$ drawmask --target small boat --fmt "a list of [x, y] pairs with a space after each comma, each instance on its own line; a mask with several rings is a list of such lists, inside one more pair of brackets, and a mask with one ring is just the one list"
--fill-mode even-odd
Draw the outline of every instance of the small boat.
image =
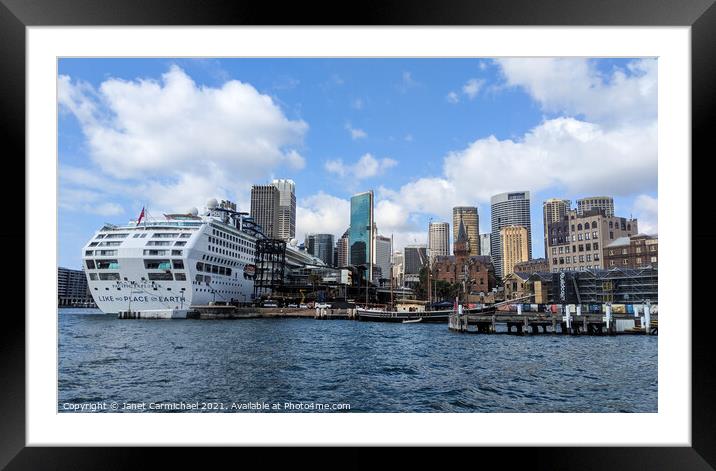
[[418, 318], [416, 319], [407, 319], [402, 321], [402, 323], [418, 323], [422, 321], [422, 318]]

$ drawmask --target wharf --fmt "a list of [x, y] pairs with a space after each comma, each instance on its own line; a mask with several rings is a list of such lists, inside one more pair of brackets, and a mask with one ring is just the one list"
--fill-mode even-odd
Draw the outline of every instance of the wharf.
[[[628, 314], [612, 314], [608, 317], [600, 313], [593, 313], [567, 316], [559, 314], [530, 312], [522, 313], [503, 311], [497, 311], [492, 314], [451, 314], [448, 324], [448, 328], [453, 331], [462, 333], [511, 334], [521, 335], [528, 334], [594, 335], [641, 334], [658, 335], [658, 319], [657, 314], [651, 314], [648, 331], [644, 329], [643, 318]], [[504, 325], [505, 330], [496, 328]]]

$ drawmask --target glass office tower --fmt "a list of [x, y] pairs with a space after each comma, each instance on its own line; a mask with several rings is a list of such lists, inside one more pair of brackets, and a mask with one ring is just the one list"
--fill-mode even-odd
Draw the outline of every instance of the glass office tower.
[[373, 201], [373, 190], [366, 192], [357, 194], [351, 197], [350, 234], [349, 232], [350, 254], [350, 263], [354, 266], [358, 266], [362, 265], [368, 270], [364, 274], [368, 280], [372, 280], [373, 264], [373, 228], [374, 224]]

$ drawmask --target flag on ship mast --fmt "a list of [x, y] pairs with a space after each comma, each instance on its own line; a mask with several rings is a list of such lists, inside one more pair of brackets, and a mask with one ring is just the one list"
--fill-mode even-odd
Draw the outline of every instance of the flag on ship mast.
[[138, 226], [144, 217], [145, 215], [145, 208], [143, 207], [136, 224]]

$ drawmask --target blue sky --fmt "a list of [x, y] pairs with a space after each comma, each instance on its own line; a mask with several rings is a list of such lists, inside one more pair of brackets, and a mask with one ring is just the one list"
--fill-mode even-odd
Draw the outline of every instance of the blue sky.
[[380, 234], [395, 236], [396, 246], [426, 242], [428, 219], [451, 222], [451, 206], [470, 204], [479, 208], [481, 234], [490, 230], [489, 196], [503, 191], [524, 190], [532, 191], [533, 256], [543, 256], [541, 202], [549, 197], [576, 198], [594, 195], [614, 195], [617, 215], [638, 217], [641, 232], [657, 233], [656, 59], [643, 59], [62, 59], [59, 63], [58, 91], [59, 223], [59, 265], [79, 269], [83, 244], [103, 222], [123, 223], [137, 216], [145, 204], [153, 215], [203, 206], [209, 197], [232, 199], [247, 211], [251, 185], [287, 177], [296, 181], [298, 239], [308, 232], [330, 232], [339, 237], [347, 227], [350, 195], [372, 188], [376, 194], [376, 218]]

